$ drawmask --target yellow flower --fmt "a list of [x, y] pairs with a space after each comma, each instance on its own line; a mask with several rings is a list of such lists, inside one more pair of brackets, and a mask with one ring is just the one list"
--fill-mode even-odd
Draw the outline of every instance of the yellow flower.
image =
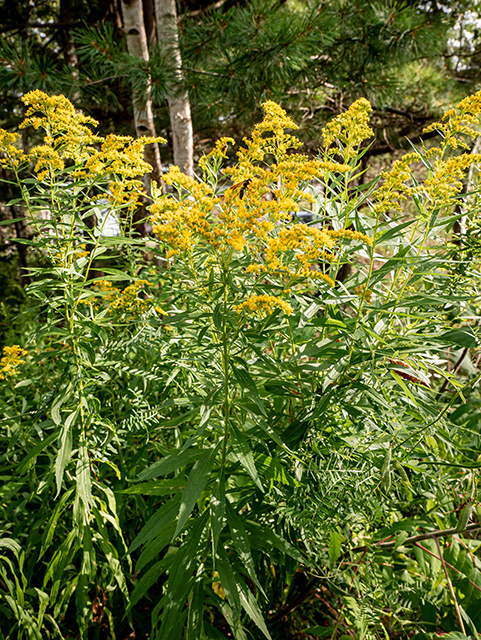
[[168, 311], [165, 310], [161, 307], [157, 305], [157, 306], [154, 307], [155, 311], [160, 315], [168, 316]]
[[[270, 101], [262, 105], [265, 112], [264, 120], [255, 127], [251, 136], [237, 154], [238, 162], [222, 172], [231, 179], [232, 184], [223, 190], [220, 196], [214, 193], [216, 178], [210, 183], [186, 176], [173, 166], [165, 176], [165, 182], [175, 187], [176, 193], [158, 197], [151, 207], [153, 231], [167, 246], [169, 256], [189, 257], [197, 247], [209, 247], [215, 255], [237, 251], [252, 262], [245, 266], [245, 274], [268, 274], [281, 280], [290, 279], [323, 279], [333, 287], [334, 283], [330, 277], [319, 270], [319, 264], [335, 260], [335, 248], [342, 240], [359, 240], [370, 243], [367, 237], [354, 231], [334, 231], [292, 223], [293, 214], [300, 209], [300, 204], [314, 199], [304, 188], [314, 179], [349, 171], [350, 165], [337, 163], [331, 158], [322, 161], [313, 160], [294, 152], [301, 142], [285, 130], [298, 128], [280, 106]], [[352, 144], [357, 143], [365, 131], [361, 126], [370, 109], [369, 102], [358, 101], [344, 119], [344, 130]], [[205, 157], [205, 168], [211, 156], [220, 160], [229, 140], [221, 139], [212, 153]], [[355, 131], [350, 132], [346, 129], [352, 120]]]
[[424, 132], [436, 131], [440, 132], [443, 137], [443, 147], [450, 147], [454, 149], [458, 147], [469, 148], [469, 145], [460, 136], [466, 136], [473, 139], [479, 136], [480, 132], [475, 130], [473, 127], [479, 125], [479, 116], [481, 112], [481, 90], [476, 93], [464, 99], [455, 107], [444, 114], [442, 121], [433, 123], [424, 129]]
[[346, 111], [330, 121], [322, 131], [326, 152], [330, 155], [334, 155], [338, 153], [336, 147], [329, 151], [329, 147], [335, 143], [339, 146], [345, 162], [348, 162], [356, 156], [358, 147], [364, 140], [373, 136], [373, 131], [368, 125], [370, 115], [373, 110], [368, 100], [361, 98], [353, 103]]
[[209, 163], [213, 162], [214, 166], [220, 162], [223, 158], [227, 158], [227, 149], [229, 145], [235, 143], [234, 139], [227, 137], [221, 137], [215, 144], [214, 149], [208, 154], [199, 159], [199, 164], [205, 175], [208, 168]]
[[23, 157], [25, 161], [25, 157], [22, 151], [15, 146], [15, 143], [19, 137], [17, 133], [10, 133], [0, 128], [0, 153], [6, 156], [6, 160], [0, 157], [0, 168], [18, 167]]
[[267, 294], [256, 295], [254, 294], [238, 305], [234, 306], [234, 310], [238, 313], [246, 312], [246, 313], [255, 315], [259, 317], [264, 317], [271, 314], [275, 308], [280, 308], [285, 314], [289, 315], [293, 312], [293, 308], [287, 303], [281, 299]]
[[26, 362], [21, 358], [27, 355], [27, 351], [23, 349], [18, 345], [13, 345], [4, 347], [3, 352], [3, 356], [0, 361], [0, 379], [6, 379], [9, 377], [13, 377], [17, 372], [16, 370], [19, 365]]
[[138, 297], [138, 293], [143, 286], [152, 284], [147, 280], [139, 279], [122, 290], [113, 286], [110, 281], [102, 280], [96, 280], [94, 286], [101, 294], [103, 298], [107, 303], [110, 310], [124, 315], [126, 319], [134, 319], [146, 312], [149, 306], [148, 300]]
[[[72, 103], [63, 95], [50, 96], [39, 90], [35, 90], [24, 95], [22, 100], [28, 107], [25, 118], [19, 128], [32, 126], [36, 129], [42, 128], [45, 132], [43, 143], [32, 148], [28, 157], [36, 162], [35, 169], [40, 180], [64, 170], [66, 160], [73, 160], [76, 166], [72, 173], [74, 178], [98, 178], [111, 174], [116, 176], [117, 181], [123, 181], [124, 192], [137, 190], [139, 182], [138, 177], [145, 173], [150, 173], [153, 169], [144, 159], [144, 145], [166, 141], [161, 138], [146, 137], [136, 138], [125, 136], [109, 135], [105, 138], [95, 135], [90, 128], [98, 125], [96, 120], [77, 111]], [[131, 198], [132, 204], [137, 204], [137, 198]], [[2, 137], [0, 132], [0, 145]]]

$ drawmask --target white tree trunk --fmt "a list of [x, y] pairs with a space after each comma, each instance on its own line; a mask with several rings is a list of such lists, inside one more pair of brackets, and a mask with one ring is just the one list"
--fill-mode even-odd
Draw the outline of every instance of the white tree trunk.
[[[121, 0], [122, 13], [129, 54], [142, 58], [145, 62], [149, 60], [149, 54], [143, 12], [142, 0]], [[137, 136], [156, 136], [151, 100], [148, 92], [148, 96], [133, 95], [134, 119]], [[145, 146], [145, 160], [154, 168], [150, 178], [156, 179], [160, 185], [162, 172], [160, 154], [158, 143]]]
[[187, 91], [180, 89], [183, 79], [182, 62], [179, 43], [176, 4], [174, 0], [155, 0], [155, 7], [158, 41], [167, 53], [169, 61], [175, 71], [175, 76], [178, 86], [171, 87], [172, 95], [168, 100], [173, 143], [174, 164], [178, 166], [183, 173], [193, 176], [193, 132], [189, 97]]

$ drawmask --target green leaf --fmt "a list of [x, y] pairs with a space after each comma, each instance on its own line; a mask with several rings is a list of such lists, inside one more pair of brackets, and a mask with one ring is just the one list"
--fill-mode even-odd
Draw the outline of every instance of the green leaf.
[[169, 568], [173, 561], [175, 556], [171, 555], [165, 556], [152, 566], [141, 578], [136, 585], [130, 596], [130, 601], [127, 608], [127, 612], [138, 602], [157, 581], [164, 572]]
[[477, 343], [477, 338], [476, 336], [470, 327], [467, 327], [463, 329], [454, 329], [442, 334], [441, 338], [451, 343], [453, 343], [466, 348], [472, 348], [476, 347]]
[[196, 576], [188, 607], [188, 614], [186, 634], [186, 640], [200, 640], [203, 635], [203, 619], [204, 597], [204, 582], [202, 572]]
[[223, 470], [219, 479], [217, 478], [212, 492], [210, 501], [211, 517], [212, 545], [214, 555], [215, 555], [217, 548], [220, 535], [224, 525], [224, 516], [226, 500], [225, 491], [225, 476]]
[[244, 468], [261, 491], [264, 491], [263, 486], [259, 478], [254, 459], [248, 440], [238, 429], [232, 422], [231, 426], [232, 448], [232, 452], [234, 456]]
[[128, 488], [115, 492], [120, 494], [135, 495], [158, 495], [160, 496], [172, 494], [178, 490], [184, 488], [186, 483], [185, 477], [176, 478], [160, 481], [155, 480], [136, 484]]
[[86, 514], [88, 514], [92, 503], [91, 484], [90, 462], [87, 447], [85, 443], [81, 443], [78, 453], [78, 457], [76, 473], [77, 488], [80, 499], [81, 498]]
[[402, 235], [399, 233], [407, 227], [413, 224], [413, 222], [411, 219], [407, 221], [396, 225], [392, 227], [383, 233], [380, 237], [376, 239], [376, 245], [379, 245], [387, 241], [396, 236]]
[[469, 520], [470, 519], [473, 507], [473, 501], [469, 501], [460, 513], [456, 529], [457, 533], [464, 531]]
[[[256, 455], [259, 471], [267, 478], [276, 482], [279, 482], [285, 485], [292, 486], [299, 486], [299, 483], [287, 473], [286, 464], [279, 459], [275, 458], [260, 453]], [[306, 428], [304, 424], [302, 428]]]
[[0, 541], [0, 548], [8, 549], [14, 552], [14, 553], [18, 558], [18, 555], [21, 551], [21, 547], [18, 542], [17, 543], [14, 539], [8, 538], [1, 538]]
[[227, 519], [235, 547], [241, 561], [246, 569], [249, 576], [253, 581], [264, 596], [267, 597], [256, 575], [255, 566], [252, 556], [248, 536], [244, 527], [242, 520], [233, 507], [227, 502]]
[[140, 572], [143, 568], [153, 560], [157, 555], [161, 553], [166, 546], [171, 542], [175, 530], [176, 522], [174, 521], [165, 526], [154, 538], [149, 540], [149, 544], [145, 546], [136, 564], [136, 570]]
[[341, 554], [341, 535], [339, 531], [335, 530], [331, 530], [330, 532], [328, 554], [329, 562], [332, 567], [337, 561]]
[[282, 553], [291, 557], [299, 562], [306, 564], [306, 561], [298, 550], [286, 540], [273, 531], [262, 525], [251, 520], [245, 520], [245, 527], [250, 535], [250, 542], [251, 546], [272, 551], [273, 548], [278, 549]]
[[231, 563], [222, 545], [220, 545], [217, 552], [216, 565], [219, 575], [220, 581], [230, 605], [234, 608], [234, 615], [238, 615], [241, 607], [238, 584], [241, 580], [239, 576], [235, 575], [231, 565]]
[[153, 538], [178, 516], [181, 498], [181, 494], [179, 493], [159, 508], [151, 517], [144, 526], [132, 543], [128, 552], [130, 554], [136, 549]]
[[198, 549], [207, 541], [202, 537], [203, 530], [208, 520], [208, 511], [206, 510], [200, 517], [195, 519], [191, 528], [181, 546], [175, 554], [173, 563], [169, 573], [169, 581], [167, 590], [161, 602], [164, 609], [161, 622], [159, 640], [169, 640], [180, 635], [173, 635], [171, 631], [177, 627], [181, 611], [187, 598], [195, 583], [192, 575], [197, 558]]
[[315, 627], [310, 627], [306, 629], [302, 630], [302, 634], [311, 635], [318, 637], [325, 637], [329, 636], [330, 637], [334, 634], [332, 632], [336, 630], [332, 627], [326, 626], [313, 626]]
[[39, 553], [39, 559], [42, 557], [52, 541], [58, 522], [72, 495], [75, 489], [74, 486], [63, 494], [60, 500], [56, 503], [55, 508], [45, 529], [42, 538], [42, 546]]
[[77, 409], [69, 415], [65, 421], [65, 423], [61, 430], [59, 437], [59, 449], [55, 464], [55, 472], [57, 492], [56, 497], [60, 494], [64, 471], [70, 460], [72, 445], [72, 436], [70, 428], [79, 412], [79, 409]]
[[181, 467], [185, 466], [202, 455], [202, 450], [195, 450], [187, 449], [184, 451], [172, 453], [172, 454], [163, 458], [138, 474], [139, 480], [143, 481], [152, 479], [162, 475], [166, 475], [173, 472]]
[[267, 417], [267, 413], [265, 409], [264, 404], [258, 392], [257, 386], [246, 369], [235, 367], [231, 362], [231, 365], [233, 370], [234, 376], [242, 389], [247, 389], [249, 392], [249, 396], [254, 402], [265, 417]]
[[215, 459], [215, 455], [221, 443], [220, 439], [215, 447], [207, 450], [203, 454], [195, 463], [188, 477], [185, 488], [182, 493], [177, 526], [174, 536], [175, 537], [179, 534], [192, 511], [209, 478]]
[[240, 597], [241, 605], [254, 623], [256, 624], [268, 640], [272, 640], [272, 639], [266, 626], [264, 619], [256, 601], [251, 591], [244, 585], [238, 582], [239, 593]]
[[22, 473], [29, 467], [29, 463], [34, 460], [40, 453], [57, 439], [58, 439], [58, 435], [57, 430], [46, 438], [40, 441], [36, 446], [31, 449], [25, 458], [23, 458], [17, 470], [18, 475]]
[[95, 506], [92, 510], [97, 523], [99, 535], [97, 535], [97, 541], [101, 548], [106, 559], [112, 575], [115, 579], [121, 592], [128, 601], [129, 595], [126, 580], [118, 555], [117, 550], [109, 540], [107, 529], [101, 513]]

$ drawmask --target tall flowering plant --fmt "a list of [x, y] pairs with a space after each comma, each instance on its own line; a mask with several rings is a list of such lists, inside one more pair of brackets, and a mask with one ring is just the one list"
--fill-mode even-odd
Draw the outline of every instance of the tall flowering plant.
[[[129, 560], [120, 561], [127, 548], [112, 487], [112, 477], [120, 480], [125, 473], [121, 459], [110, 450], [119, 445], [115, 403], [108, 410], [112, 397], [102, 391], [110, 378], [108, 360], [119, 346], [112, 337], [130, 339], [139, 318], [149, 307], [148, 280], [140, 277], [136, 254], [139, 242], [133, 231], [133, 216], [143, 196], [142, 174], [152, 169], [144, 160], [144, 145], [153, 140], [111, 135], [104, 137], [92, 133], [97, 121], [76, 111], [67, 98], [33, 91], [22, 97], [27, 113], [19, 129], [31, 128], [34, 145], [26, 151], [19, 147], [20, 134], [0, 131], [0, 162], [17, 203], [23, 208], [31, 245], [39, 261], [30, 269], [29, 313], [36, 315], [28, 351], [16, 345], [6, 346], [0, 365], [0, 377], [10, 382], [4, 420], [9, 433], [16, 434], [12, 442], [27, 454], [18, 476], [33, 470], [45, 479], [32, 492], [32, 503], [26, 513], [35, 513], [35, 523], [43, 522], [36, 552], [47, 570], [34, 582], [42, 603], [36, 616], [26, 592], [21, 603], [15, 595], [15, 572], [22, 575], [23, 591], [31, 588], [22, 572], [23, 563], [4, 574], [9, 606], [0, 616], [16, 619], [21, 635], [26, 627], [39, 638], [43, 628], [57, 629], [56, 617], [75, 592], [78, 627], [83, 635], [92, 623], [95, 592], [104, 593], [113, 578], [123, 599], [128, 598], [127, 575]], [[66, 534], [58, 537], [57, 520], [67, 509]], [[95, 551], [103, 558], [106, 580], [96, 571]], [[12, 532], [18, 538], [33, 525], [17, 523]], [[67, 576], [65, 561], [77, 563], [77, 576]], [[19, 380], [20, 371], [24, 372], [27, 352], [31, 375]], [[33, 543], [29, 538], [25, 550], [29, 559]], [[106, 231], [113, 224], [119, 231], [114, 236]], [[61, 583], [71, 593], [65, 601]], [[101, 469], [105, 464], [109, 470], [106, 475]]]
[[[389, 558], [379, 565], [356, 560], [358, 551], [409, 555], [412, 551], [400, 546], [420, 532], [468, 528], [477, 493], [476, 481], [461, 474], [457, 460], [474, 465], [472, 435], [455, 421], [470, 410], [460, 390], [462, 383], [443, 366], [447, 348], [476, 349], [477, 335], [467, 320], [478, 312], [472, 287], [453, 294], [446, 242], [460, 214], [455, 208], [467, 169], [480, 158], [464, 149], [481, 109], [479, 95], [462, 102], [436, 126], [443, 136], [441, 147], [414, 149], [380, 177], [366, 178], [360, 161], [371, 136], [369, 103], [363, 98], [325, 126], [320, 157], [312, 160], [299, 153], [295, 122], [274, 102], [263, 103], [265, 117], [228, 163], [229, 138], [222, 138], [199, 164], [199, 177], [186, 177], [174, 166], [164, 177], [168, 194], [154, 187], [149, 206], [154, 241], [136, 236], [132, 220], [142, 201], [143, 145], [153, 140], [92, 134], [93, 121], [75, 110], [65, 98], [34, 92], [26, 95], [26, 125], [43, 132], [43, 139], [27, 153], [20, 151], [14, 134], [1, 131], [2, 165], [14, 177], [43, 261], [32, 273], [31, 299], [36, 301], [40, 321], [24, 347], [10, 346], [0, 364], [12, 397], [23, 396], [5, 418], [23, 460], [15, 467], [19, 477], [28, 476], [33, 491], [26, 518], [18, 521], [18, 508], [4, 513], [21, 580], [16, 587], [12, 561], [2, 573], [8, 618], [41, 638], [108, 627], [112, 635], [130, 629], [159, 638], [275, 637], [278, 622], [317, 594], [323, 581], [339, 598], [339, 616], [326, 627], [333, 638], [343, 631], [363, 637], [380, 630], [376, 607], [398, 614], [400, 605]], [[426, 575], [427, 560], [419, 555], [405, 564], [410, 602], [419, 596], [414, 585], [425, 579], [423, 598], [433, 598], [429, 580], [450, 580], [446, 574]], [[470, 499], [460, 515], [447, 498], [454, 481]], [[368, 581], [383, 581], [393, 602], [365, 593]], [[21, 527], [41, 530], [39, 540], [23, 541]], [[119, 236], [106, 236], [105, 226], [112, 217], [119, 223]], [[69, 620], [69, 604], [75, 593], [76, 629]], [[36, 366], [36, 380], [18, 379]], [[469, 392], [480, 377], [472, 376], [463, 387]], [[467, 607], [472, 596], [458, 587]], [[444, 400], [447, 384], [455, 390]]]

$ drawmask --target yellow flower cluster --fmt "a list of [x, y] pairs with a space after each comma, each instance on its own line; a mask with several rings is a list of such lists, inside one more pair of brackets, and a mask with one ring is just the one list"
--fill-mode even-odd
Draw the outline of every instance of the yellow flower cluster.
[[74, 167], [71, 173], [74, 178], [85, 178], [92, 181], [100, 177], [113, 176], [110, 192], [107, 197], [116, 204], [135, 204], [143, 188], [139, 177], [152, 171], [152, 167], [144, 160], [144, 145], [158, 142], [166, 142], [162, 138], [144, 137], [135, 139], [128, 136], [109, 135], [105, 138], [94, 134], [90, 128], [98, 125], [96, 120], [77, 111], [72, 103], [62, 95], [50, 96], [39, 90], [28, 92], [21, 99], [28, 108], [24, 120], [20, 125], [21, 129], [31, 126], [45, 131], [43, 144], [35, 145], [26, 156], [14, 146], [17, 135], [0, 130], [0, 150], [8, 157], [1, 161], [3, 166], [14, 166], [22, 162], [34, 162], [34, 170], [39, 180], [53, 179], [55, 175], [65, 170], [67, 161], [73, 161]]
[[208, 154], [202, 157], [199, 161], [199, 165], [204, 172], [204, 176], [206, 176], [208, 169], [208, 167], [211, 163], [215, 168], [223, 159], [227, 158], [227, 151], [229, 144], [234, 144], [235, 142], [233, 138], [227, 137], [222, 137], [216, 142], [213, 150]]
[[451, 202], [454, 196], [462, 191], [463, 187], [463, 180], [467, 169], [474, 163], [479, 163], [481, 160], [481, 154], [464, 153], [458, 156], [446, 159], [438, 158], [433, 162], [433, 169], [429, 177], [420, 185], [412, 189], [412, 194], [419, 194], [427, 198], [428, 202], [427, 209], [430, 210], [447, 205]]
[[142, 287], [151, 283], [147, 280], [139, 279], [122, 290], [115, 287], [110, 281], [104, 280], [95, 280], [95, 288], [99, 291], [111, 310], [131, 318], [136, 318], [146, 312], [149, 307], [149, 302], [145, 299], [139, 298], [138, 294]]
[[234, 306], [234, 310], [240, 313], [244, 312], [259, 317], [265, 317], [271, 314], [275, 308], [280, 308], [285, 314], [290, 315], [293, 310], [291, 306], [283, 300], [277, 297], [265, 294], [259, 295], [254, 294], [238, 305]]
[[[346, 230], [336, 231], [312, 227], [302, 224], [296, 224], [288, 228], [282, 228], [277, 236], [268, 240], [264, 265], [255, 265], [249, 270], [258, 273], [264, 271], [285, 273], [294, 278], [312, 278], [323, 279], [333, 287], [335, 283], [331, 278], [319, 271], [313, 271], [311, 267], [321, 261], [332, 262], [336, 256], [332, 251], [338, 241], [344, 239], [361, 241], [370, 244], [370, 239], [362, 233]], [[295, 258], [295, 264], [294, 269], [290, 264], [291, 252]]]
[[17, 367], [26, 362], [21, 358], [27, 355], [27, 351], [23, 349], [18, 345], [13, 345], [4, 347], [3, 352], [3, 356], [0, 361], [0, 379], [6, 379], [15, 375]]
[[441, 122], [435, 122], [424, 129], [424, 132], [436, 131], [440, 132], [444, 139], [443, 146], [455, 149], [458, 147], [469, 148], [469, 146], [463, 139], [457, 136], [464, 136], [473, 139], [479, 136], [480, 132], [475, 130], [473, 127], [479, 125], [479, 116], [481, 112], [481, 90], [477, 93], [462, 100], [455, 108], [448, 111], [444, 114]]
[[[234, 251], [241, 252], [251, 261], [246, 267], [246, 273], [259, 275], [266, 274], [290, 285], [291, 280], [322, 279], [333, 287], [334, 281], [319, 269], [319, 262], [330, 262], [334, 260], [336, 247], [344, 240], [370, 241], [365, 235], [353, 231], [321, 229], [293, 223], [293, 216], [300, 208], [300, 203], [312, 199], [304, 187], [314, 179], [324, 177], [327, 172], [332, 174], [350, 171], [350, 165], [337, 163], [330, 157], [323, 161], [311, 160], [295, 151], [302, 143], [285, 129], [298, 129], [280, 106], [269, 100], [262, 105], [265, 112], [264, 120], [256, 126], [250, 138], [245, 138], [243, 147], [237, 152], [237, 164], [222, 171], [224, 176], [229, 176], [232, 185], [218, 193], [214, 190], [217, 180], [212, 170], [219, 168], [231, 139], [223, 137], [201, 163], [204, 174], [204, 182], [183, 175], [177, 167], [172, 167], [164, 178], [166, 183], [175, 187], [178, 193], [159, 197], [151, 207], [153, 231], [170, 250], [169, 255], [189, 255], [198, 247], [211, 247], [216, 255], [230, 254]], [[293, 309], [279, 298], [262, 295], [251, 297], [236, 307], [238, 311], [266, 313], [279, 306], [288, 314]], [[355, 131], [349, 139], [352, 144], [360, 138], [368, 103], [359, 101], [358, 108], [353, 107], [349, 115]], [[214, 179], [209, 183], [205, 179], [209, 172]], [[343, 131], [350, 126], [346, 118]]]
[[[463, 190], [463, 180], [466, 172], [472, 164], [481, 162], [481, 154], [464, 153], [453, 157], [444, 158], [443, 149], [435, 147], [425, 152], [411, 152], [394, 162], [390, 171], [380, 174], [384, 179], [384, 183], [377, 191], [374, 198], [376, 203], [375, 207], [377, 212], [386, 213], [390, 210], [401, 212], [401, 201], [410, 196], [421, 198], [423, 202], [423, 207], [426, 214], [452, 203], [455, 196]], [[411, 164], [423, 162], [430, 167], [429, 176], [422, 182], [415, 185], [412, 180]]]
[[[410, 152], [394, 163], [390, 171], [383, 173], [384, 183], [375, 195], [376, 210], [381, 213], [386, 213], [390, 210], [401, 211], [401, 201], [410, 196], [421, 198], [426, 215], [453, 202], [453, 197], [462, 191], [464, 177], [467, 170], [473, 163], [479, 163], [481, 159], [479, 154], [465, 153], [452, 157], [452, 150], [459, 148], [470, 148], [462, 137], [474, 139], [481, 134], [473, 128], [479, 125], [479, 117], [481, 113], [481, 90], [474, 95], [466, 98], [443, 116], [442, 122], [433, 123], [423, 131], [427, 132], [437, 130], [444, 139], [440, 147], [435, 147], [423, 152], [417, 151]], [[422, 183], [416, 184], [412, 181], [411, 164], [423, 162], [429, 169], [429, 175]]]
[[345, 162], [348, 162], [356, 156], [358, 149], [360, 143], [374, 135], [372, 130], [368, 125], [372, 108], [368, 100], [361, 98], [353, 103], [346, 111], [330, 121], [322, 131], [326, 153], [332, 156], [338, 154], [339, 150], [332, 146], [335, 142], [339, 146], [341, 155], [343, 156]]
[[[309, 200], [310, 196], [302, 188], [304, 184], [328, 171], [335, 172], [346, 172], [350, 167], [330, 160], [322, 162], [308, 159], [305, 155], [287, 153], [300, 145], [299, 139], [285, 132], [286, 128], [298, 128], [295, 124], [276, 103], [268, 101], [263, 106], [266, 116], [255, 128], [250, 139], [244, 140], [246, 146], [239, 150], [237, 165], [224, 170], [224, 175], [230, 176], [232, 185], [220, 195], [215, 194], [212, 185], [183, 175], [177, 167], [172, 167], [164, 178], [166, 183], [175, 186], [179, 192], [177, 198], [169, 194], [158, 199], [151, 208], [154, 233], [170, 248], [170, 255], [187, 252], [200, 243], [206, 243], [217, 249], [223, 250], [231, 248], [241, 252], [245, 248], [256, 251], [259, 242], [265, 242], [275, 233], [276, 228], [290, 222], [293, 213], [299, 210], [299, 202]], [[222, 158], [230, 139], [222, 138], [212, 153], [206, 157], [202, 166], [206, 167], [211, 157]], [[273, 159], [274, 163], [268, 165], [267, 161]]]
[[[0, 168], [19, 167], [23, 153], [20, 149], [15, 146], [15, 143], [19, 137], [18, 134], [8, 132], [0, 128]], [[2, 156], [7, 156], [3, 158]]]

